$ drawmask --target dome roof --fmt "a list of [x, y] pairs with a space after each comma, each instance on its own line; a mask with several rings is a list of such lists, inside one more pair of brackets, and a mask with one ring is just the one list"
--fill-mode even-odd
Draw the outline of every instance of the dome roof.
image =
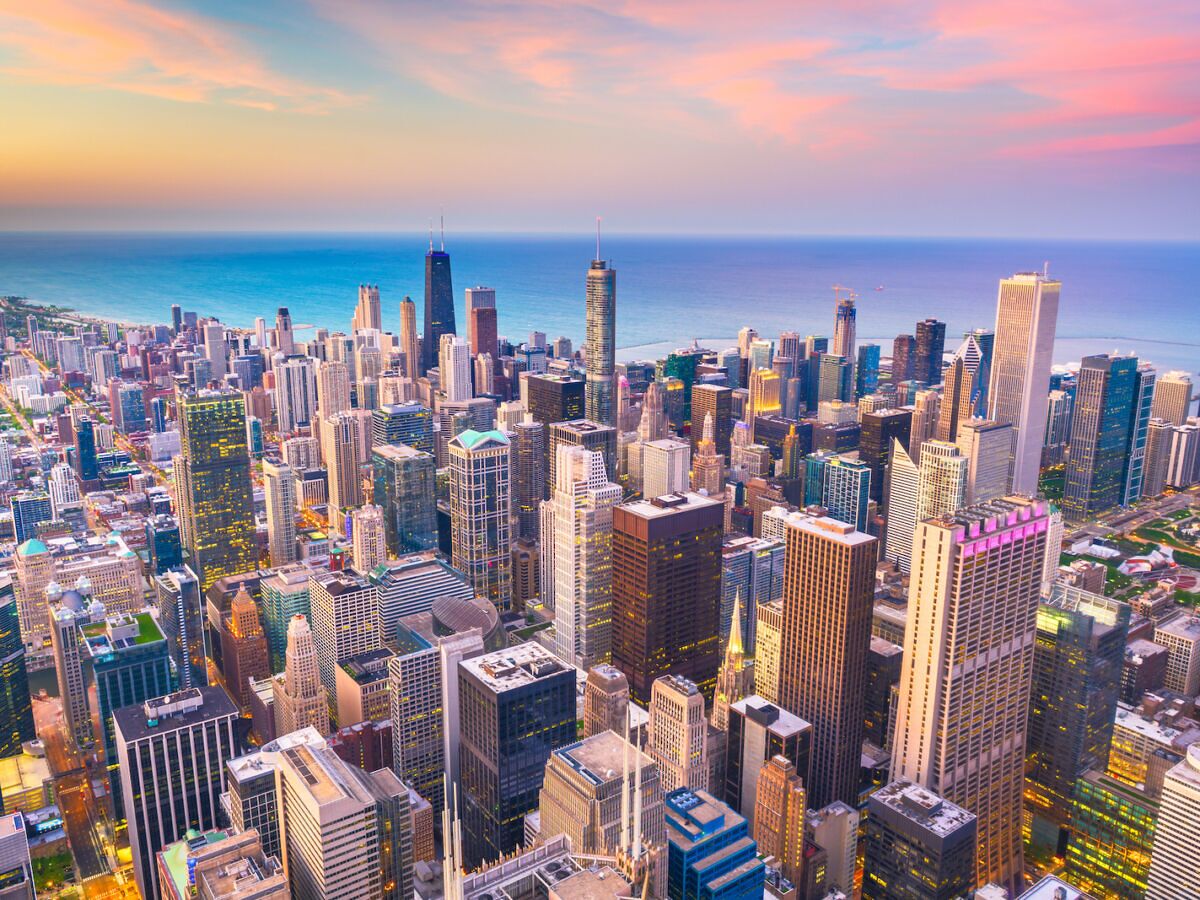
[[75, 590], [68, 590], [63, 593], [60, 601], [63, 607], [71, 610], [75, 612], [82, 612], [87, 604], [87, 598], [79, 592]]
[[431, 615], [438, 624], [454, 632], [461, 632], [471, 628], [479, 628], [485, 637], [499, 624], [499, 616], [493, 605], [487, 601], [479, 602], [452, 596], [444, 596], [433, 601], [430, 608]]

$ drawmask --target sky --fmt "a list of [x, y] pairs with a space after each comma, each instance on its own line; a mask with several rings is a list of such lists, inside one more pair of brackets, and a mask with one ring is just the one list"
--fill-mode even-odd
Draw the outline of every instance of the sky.
[[1193, 0], [839, 0], [742, 0], [252, 0], [0, 0], [0, 229], [418, 230], [444, 212], [449, 228], [479, 231], [585, 231], [599, 214], [613, 231], [1200, 239], [1200, 4]]

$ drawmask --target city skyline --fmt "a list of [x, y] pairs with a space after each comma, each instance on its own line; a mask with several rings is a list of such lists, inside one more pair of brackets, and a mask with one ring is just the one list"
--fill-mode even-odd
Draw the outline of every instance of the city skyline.
[[[34, 6], [3, 3], [0, 91], [15, 121], [0, 226], [7, 229], [421, 229], [441, 211], [465, 230], [582, 230], [581, 215], [600, 213], [618, 231], [1197, 238], [1182, 181], [1196, 181], [1200, 115], [1195, 90], [1200, 20], [1185, 2], [1138, 10], [1108, 0], [1101, 9], [1072, 0], [1049, 5], [1013, 0], [1000, 9], [978, 2], [832, 8], [760, 2], [733, 11], [711, 2], [698, 12], [666, 0], [617, 5], [458, 2], [445, 14], [369, 1], [256, 4], [252, 10], [211, 2], [55, 0]], [[1032, 229], [1027, 207], [1033, 196], [1041, 210]], [[475, 137], [488, 135], [485, 166]]]

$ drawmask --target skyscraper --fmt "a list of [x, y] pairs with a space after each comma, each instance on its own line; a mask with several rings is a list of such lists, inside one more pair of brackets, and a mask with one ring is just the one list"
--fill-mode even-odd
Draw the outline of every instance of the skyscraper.
[[202, 687], [208, 685], [207, 666], [208, 655], [205, 644], [203, 599], [200, 594], [198, 579], [189, 567], [184, 566], [167, 572], [154, 578], [154, 585], [159, 624], [168, 643], [168, 652], [175, 666], [180, 688]]
[[473, 357], [484, 353], [497, 354], [496, 315], [496, 291], [492, 288], [478, 286], [473, 288], [467, 288], [465, 292], [466, 336]]
[[614, 512], [613, 559], [613, 664], [627, 676], [634, 700], [648, 702], [653, 681], [666, 673], [687, 677], [711, 695], [720, 661], [721, 540], [724, 526], [724, 506], [719, 501], [689, 493], [639, 501], [618, 506]]
[[946, 323], [930, 318], [916, 323], [914, 369], [913, 378], [928, 385], [935, 385], [942, 383], [942, 373]]
[[157, 852], [190, 830], [207, 831], [220, 825], [224, 766], [241, 751], [233, 733], [238, 711], [222, 687], [202, 687], [146, 700], [142, 705], [127, 706], [113, 713], [117, 760], [122, 772], [123, 805], [130, 824], [129, 833], [135, 877], [144, 897], [159, 896], [158, 869], [154, 862]]
[[612, 565], [613, 509], [621, 498], [621, 487], [608, 481], [602, 455], [579, 447], [559, 446], [556, 471], [557, 479], [550, 499], [543, 504], [542, 584], [544, 597], [548, 595], [555, 614], [554, 653], [566, 663], [585, 670], [612, 659]]
[[956, 438], [952, 439], [967, 460], [967, 470], [966, 505], [972, 505], [1004, 496], [1007, 492], [1009, 457], [1012, 445], [1012, 426], [984, 419], [974, 418], [960, 422]]
[[685, 442], [668, 438], [643, 444], [642, 469], [642, 494], [647, 497], [654, 497], [689, 489], [690, 447]]
[[514, 436], [513, 445], [511, 478], [512, 486], [512, 506], [517, 539], [540, 541], [540, 508], [548, 486], [546, 478], [546, 430], [544, 424], [529, 417], [524, 421], [514, 424], [508, 432]]
[[[89, 747], [94, 739], [91, 716], [88, 700], [88, 688], [82, 663], [83, 656], [80, 626], [89, 623], [94, 615], [98, 617], [103, 616], [103, 606], [90, 601], [90, 585], [83, 581], [74, 589], [65, 592], [59, 588], [49, 594], [51, 635], [57, 681], [62, 702], [67, 737], [79, 747]], [[4, 582], [0, 579], [0, 593]]]
[[732, 405], [733, 390], [726, 386], [706, 383], [697, 383], [692, 390], [692, 423], [691, 438], [693, 455], [697, 453], [704, 429], [696, 427], [697, 423], [703, 426], [708, 415], [713, 416], [713, 438], [717, 453], [729, 458], [733, 424]]
[[403, 356], [401, 372], [414, 385], [421, 374], [421, 365], [418, 334], [416, 320], [415, 304], [407, 294], [400, 302], [400, 329], [399, 334], [400, 350]]
[[353, 568], [348, 568], [343, 571], [312, 575], [309, 587], [312, 631], [322, 683], [331, 699], [336, 696], [335, 670], [345, 659], [380, 647], [381, 639], [378, 629], [378, 588]]
[[257, 604], [243, 586], [231, 601], [229, 622], [221, 632], [222, 658], [226, 683], [235, 702], [243, 709], [249, 706], [252, 693], [249, 684], [251, 680], [257, 681], [271, 677], [268, 642], [260, 620]]
[[458, 665], [460, 722], [459, 738], [463, 855], [467, 869], [497, 860], [524, 843], [524, 817], [537, 807], [547, 762], [553, 750], [573, 742], [576, 734], [576, 691], [574, 669], [563, 665], [550, 652], [531, 641], [507, 649], [461, 661]]
[[1084, 357], [1079, 374], [1072, 424], [1069, 455], [1065, 477], [1063, 507], [1066, 517], [1073, 521], [1082, 521], [1123, 503], [1131, 441], [1137, 413], [1138, 362], [1136, 358], [1099, 355]]
[[1166, 420], [1174, 425], [1183, 425], [1191, 413], [1193, 395], [1193, 385], [1190, 373], [1176, 370], [1168, 372], [1158, 379], [1154, 389], [1152, 412], [1152, 417]]
[[728, 727], [729, 706], [741, 700], [753, 691], [753, 670], [748, 668], [743, 641], [744, 627], [740, 591], [735, 597], [730, 626], [726, 640], [725, 652], [718, 674], [712, 710], [712, 723], [715, 728], [724, 730]]
[[548, 476], [550, 485], [556, 483], [556, 470], [557, 448], [561, 445], [577, 445], [603, 454], [609, 480], [615, 482], [617, 478], [617, 433], [615, 427], [598, 424], [587, 419], [554, 423], [548, 426]]
[[967, 367], [966, 362], [962, 356], [956, 355], [945, 374], [945, 386], [939, 412], [939, 417], [933, 434], [939, 441], [956, 442], [960, 423], [969, 420], [974, 413], [975, 376]]
[[0, 576], [0, 758], [21, 755], [22, 743], [36, 739], [25, 657], [25, 645], [21, 636], [14, 585], [10, 576]]
[[695, 456], [692, 466], [691, 489], [697, 492], [705, 491], [709, 496], [716, 496], [724, 491], [724, 457], [717, 452], [717, 446], [714, 438], [715, 432], [713, 415], [711, 411], [705, 413]]
[[1163, 779], [1162, 804], [1154, 841], [1154, 846], [1146, 894], [1147, 900], [1168, 900], [1200, 894], [1200, 875], [1195, 864], [1197, 850], [1196, 823], [1200, 814], [1200, 745], [1192, 744], [1187, 750], [1185, 759], [1170, 769]]
[[780, 682], [780, 706], [812, 723], [813, 777], [808, 786], [810, 807], [820, 808], [835, 800], [856, 801], [864, 718], [863, 703], [872, 614], [875, 566], [878, 554], [876, 539], [832, 519], [793, 514], [787, 521], [783, 606], [784, 620]]
[[716, 900], [748, 900], [763, 896], [765, 867], [757, 855], [757, 845], [751, 837], [747, 820], [706, 791], [682, 788], [668, 793], [666, 800], [666, 818], [668, 849], [668, 880], [666, 896], [671, 900], [700, 897]]
[[706, 717], [704, 697], [695, 683], [680, 676], [665, 675], [654, 680], [649, 704], [648, 749], [658, 766], [660, 779], [665, 791], [688, 787], [709, 790], [709, 770]]
[[352, 527], [352, 552], [355, 569], [363, 573], [369, 573], [386, 560], [387, 556], [386, 534], [384, 514], [380, 505], [368, 504], [353, 511], [351, 515]]
[[277, 735], [285, 735], [309, 726], [313, 727], [323, 736], [330, 732], [329, 711], [329, 699], [323, 687], [314, 638], [306, 617], [302, 615], [294, 615], [287, 628], [287, 644], [285, 672], [273, 679], [274, 711]]
[[978, 815], [977, 883], [1017, 884], [1022, 874], [1022, 785], [1037, 613], [1048, 529], [1048, 512], [1044, 502], [1010, 497], [920, 522], [917, 534], [893, 749], [892, 775], [915, 783]]
[[968, 481], [969, 463], [955, 444], [933, 440], [925, 442], [919, 466], [915, 466], [901, 448], [894, 449], [887, 504], [886, 558], [898, 564], [903, 572], [908, 572], [913, 556], [915, 535], [918, 523], [924, 519], [951, 513], [966, 505], [965, 501]]
[[358, 287], [358, 300], [352, 323], [352, 331], [356, 331], [370, 329], [378, 331], [382, 330], [382, 317], [379, 285], [361, 284]]
[[411, 401], [399, 404], [384, 405], [371, 411], [373, 447], [383, 444], [406, 444], [416, 449], [429, 453], [434, 453], [433, 419], [431, 410], [417, 401]]
[[916, 341], [914, 336], [910, 334], [897, 335], [893, 342], [891, 380], [893, 386], [913, 379], [915, 367]]
[[586, 329], [584, 350], [586, 369], [586, 418], [604, 425], [615, 426], [615, 378], [616, 304], [616, 272], [604, 260], [597, 258], [592, 261], [586, 280]]
[[335, 359], [322, 361], [317, 372], [317, 405], [321, 419], [326, 419], [334, 415], [351, 409], [351, 380], [349, 368], [346, 363]]
[[376, 444], [372, 450], [374, 501], [383, 507], [384, 524], [388, 551], [395, 556], [431, 549], [437, 545], [435, 493], [435, 468], [433, 455], [404, 444]]
[[328, 476], [328, 516], [330, 529], [339, 534], [342, 530], [340, 519], [343, 513], [360, 505], [362, 501], [362, 487], [359, 468], [360, 446], [360, 432], [358, 420], [351, 411], [345, 411], [323, 421], [321, 429], [323, 454]]
[[292, 321], [288, 308], [280, 307], [277, 311], [275, 330], [275, 338], [276, 348], [286, 356], [291, 355], [295, 348]]
[[298, 555], [295, 520], [297, 505], [295, 474], [289, 465], [276, 458], [265, 458], [262, 463], [270, 563], [272, 567], [280, 567], [295, 561]]
[[860, 431], [859, 460], [871, 468], [870, 497], [878, 503], [883, 500], [887, 469], [891, 456], [893, 438], [902, 446], [907, 448], [911, 432], [912, 414], [911, 410], [895, 409], [882, 409], [860, 415]]
[[795, 764], [785, 756], [775, 754], [759, 771], [756, 790], [756, 801], [753, 819], [753, 836], [762, 855], [775, 857], [784, 876], [794, 883], [799, 882], [805, 861], [805, 829], [806, 795], [802, 776], [798, 774]]
[[1010, 467], [1010, 491], [1031, 496], [1037, 492], [1041, 450], [1044, 434], [1047, 398], [1061, 282], [1039, 273], [1020, 273], [1000, 281], [990, 385], [988, 391], [988, 418], [1013, 427], [1013, 448]]
[[434, 250], [432, 238], [425, 259], [425, 282], [423, 355], [422, 372], [437, 366], [442, 334], [456, 334], [450, 255], [444, 251], [444, 243], [440, 250]]
[[275, 365], [275, 403], [279, 433], [286, 435], [312, 426], [318, 404], [316, 368], [314, 359], [306, 356], [292, 356]]
[[240, 392], [211, 390], [189, 391], [180, 389], [177, 393], [182, 452], [174, 469], [177, 505], [191, 558], [191, 564], [199, 579], [202, 594], [219, 578], [251, 571], [257, 566], [253, 495], [246, 433], [244, 396]]
[[851, 291], [847, 297], [841, 297], [838, 291], [835, 313], [835, 324], [832, 343], [830, 351], [833, 355], [840, 356], [851, 362], [851, 369], [856, 358], [856, 320], [855, 295]]
[[444, 334], [441, 338], [439, 353], [439, 372], [441, 388], [446, 400], [454, 402], [470, 399], [473, 395], [471, 373], [471, 355], [469, 343], [453, 334]]
[[500, 610], [507, 610], [511, 601], [511, 538], [510, 441], [502, 432], [467, 430], [453, 438], [448, 445], [450, 464], [450, 507], [453, 564], [467, 575], [479, 596], [487, 597]]
[[628, 681], [621, 671], [608, 664], [602, 664], [589, 669], [585, 684], [584, 696], [583, 734], [585, 738], [610, 730], [625, 735], [629, 703], [629, 692]]

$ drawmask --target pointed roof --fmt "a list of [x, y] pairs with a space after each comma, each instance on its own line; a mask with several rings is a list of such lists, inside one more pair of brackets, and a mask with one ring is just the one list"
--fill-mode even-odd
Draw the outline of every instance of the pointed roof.
[[730, 633], [726, 653], [727, 657], [734, 654], [744, 655], [744, 649], [742, 637], [742, 617], [740, 593], [739, 587], [735, 594], [735, 598], [731, 620]]
[[17, 548], [17, 553], [22, 556], [27, 556], [40, 554], [49, 552], [46, 544], [36, 538], [30, 538]]

